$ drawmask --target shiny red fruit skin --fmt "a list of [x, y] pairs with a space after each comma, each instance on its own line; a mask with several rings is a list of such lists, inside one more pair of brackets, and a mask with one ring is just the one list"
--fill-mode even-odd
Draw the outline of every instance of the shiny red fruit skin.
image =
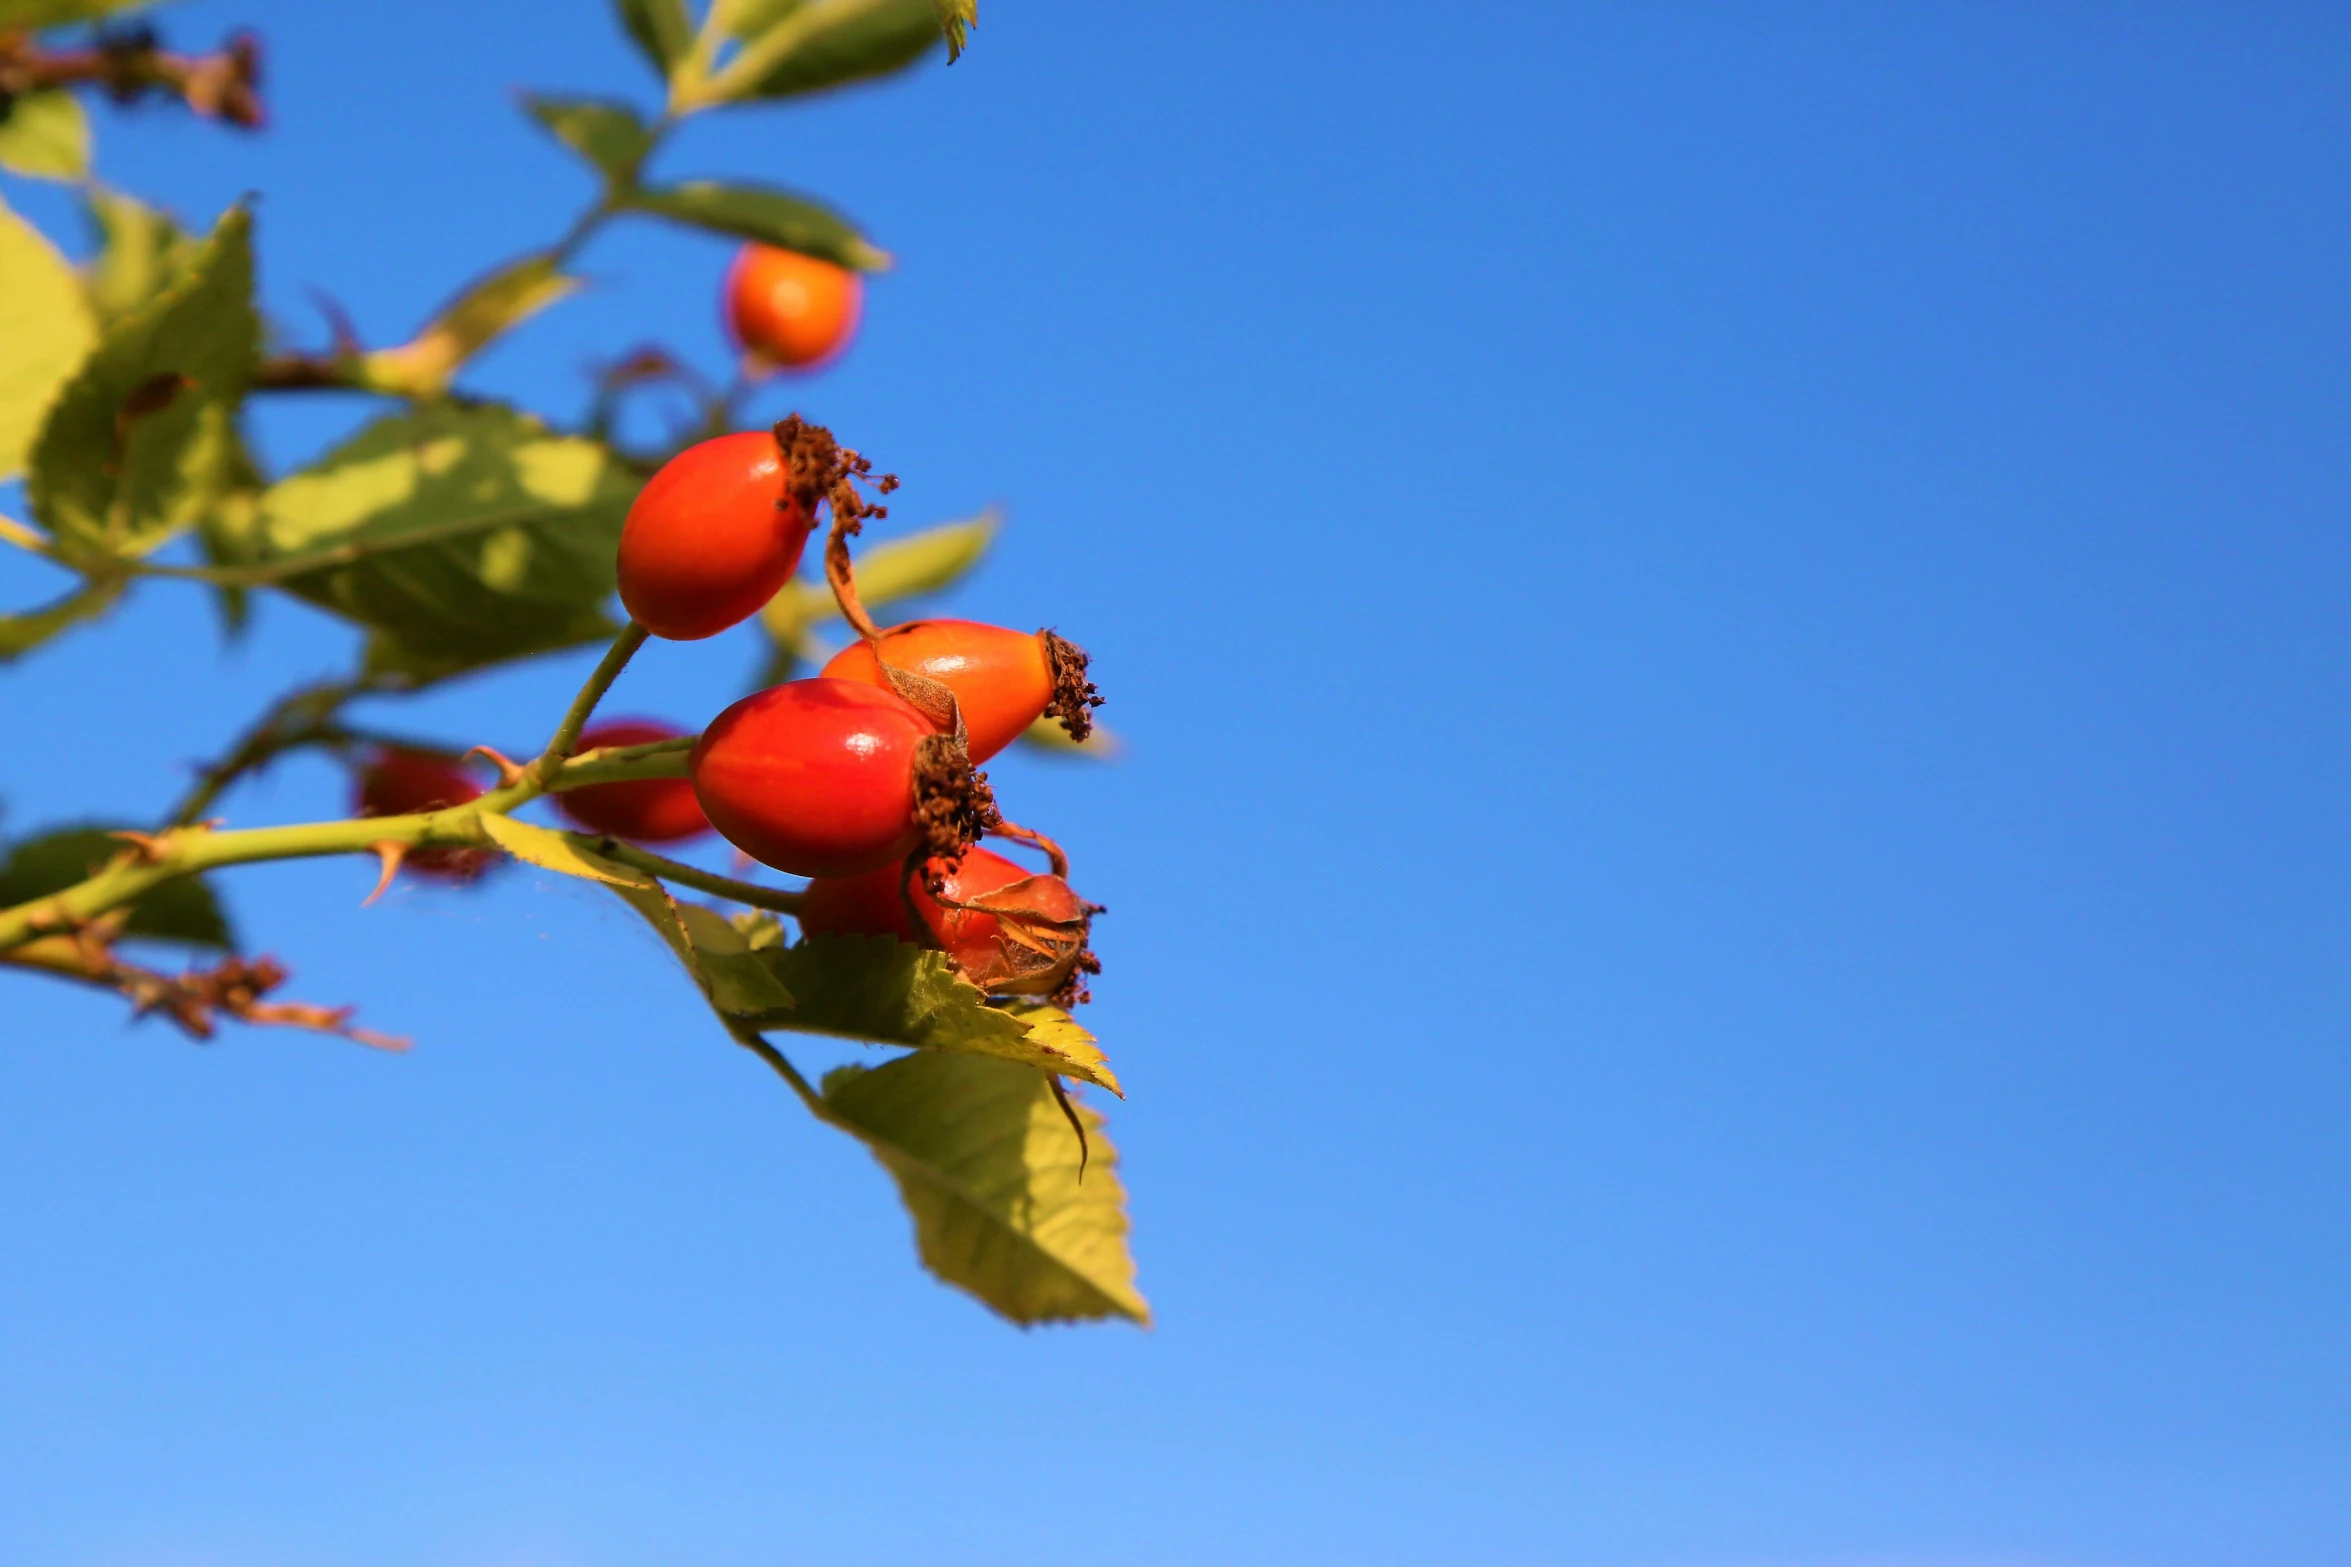
[[892, 692], [848, 681], [811, 678], [763, 690], [730, 706], [708, 725], [688, 761], [695, 794], [711, 823], [726, 839], [765, 865], [809, 877], [852, 875], [902, 860], [921, 840], [914, 814], [916, 747], [934, 732], [918, 710]]
[[[665, 778], [603, 784], [567, 791], [555, 797], [559, 812], [581, 830], [644, 844], [674, 843], [693, 838], [711, 830], [689, 779]], [[683, 731], [654, 721], [621, 719], [592, 725], [580, 734], [577, 751], [628, 746], [679, 738]]]
[[[388, 747], [374, 754], [358, 780], [354, 809], [359, 816], [393, 816], [445, 809], [473, 801], [483, 793], [481, 786], [460, 765], [430, 754]], [[424, 875], [452, 881], [469, 881], [481, 875], [497, 858], [494, 850], [462, 848], [411, 849], [402, 864]]]
[[[812, 879], [798, 915], [804, 934], [889, 935], [916, 945], [932, 940], [970, 969], [993, 957], [999, 934], [997, 918], [982, 911], [946, 907], [926, 890], [919, 874], [906, 889], [928, 930], [928, 937], [917, 935], [900, 888], [905, 879], [902, 862], [855, 876]], [[957, 870], [945, 873], [943, 891], [948, 901], [966, 902], [1036, 874], [1025, 867], [979, 846], [968, 850]], [[938, 862], [930, 861], [924, 871], [937, 870]]]
[[630, 615], [658, 637], [692, 641], [718, 634], [754, 614], [778, 591], [797, 567], [814, 521], [806, 509], [785, 495], [786, 467], [771, 431], [736, 432], [699, 443], [674, 456], [645, 485], [630, 508], [619, 545], [617, 567], [620, 596]]
[[[923, 675], [948, 687], [955, 694], [968, 731], [969, 754], [976, 765], [1004, 750], [1040, 717], [1054, 695], [1054, 675], [1044, 636], [966, 620], [937, 619], [911, 622], [881, 631], [883, 653], [892, 667]], [[826, 677], [884, 685], [873, 647], [860, 639], [835, 656], [820, 672]]]

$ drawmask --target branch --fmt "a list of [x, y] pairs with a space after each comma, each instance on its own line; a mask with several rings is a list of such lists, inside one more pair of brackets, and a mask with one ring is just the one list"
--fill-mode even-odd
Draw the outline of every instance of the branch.
[[353, 1027], [349, 1020], [355, 1009], [261, 999], [289, 978], [286, 968], [268, 955], [251, 961], [231, 955], [209, 969], [192, 969], [175, 976], [123, 960], [92, 931], [43, 937], [0, 955], [0, 964], [30, 969], [121, 993], [133, 1003], [134, 1016], [165, 1015], [193, 1039], [210, 1040], [219, 1014], [252, 1024], [290, 1026], [320, 1031], [380, 1049], [406, 1050], [408, 1041]]
[[259, 96], [260, 50], [258, 39], [248, 33], [234, 34], [224, 48], [210, 55], [190, 56], [165, 52], [151, 28], [135, 27], [102, 35], [94, 48], [46, 50], [28, 34], [0, 35], [0, 95], [10, 96], [83, 84], [99, 86], [118, 102], [130, 102], [152, 93], [180, 98], [195, 113], [248, 129], [260, 128], [267, 117]]

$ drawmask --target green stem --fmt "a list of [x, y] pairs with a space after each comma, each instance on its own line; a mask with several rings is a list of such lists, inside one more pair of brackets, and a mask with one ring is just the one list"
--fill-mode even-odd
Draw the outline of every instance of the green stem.
[[[148, 850], [130, 850], [79, 884], [0, 912], [0, 953], [50, 931], [71, 930], [131, 902], [167, 881], [221, 867], [277, 860], [372, 852], [379, 843], [429, 848], [495, 846], [479, 819], [490, 812], [507, 813], [546, 792], [639, 778], [684, 776], [685, 741], [599, 751], [559, 768], [545, 789], [528, 776], [464, 804], [441, 811], [228, 831], [179, 824], [156, 836]], [[676, 866], [681, 881], [738, 901], [791, 911], [783, 902], [791, 894]], [[625, 854], [659, 862], [666, 875], [675, 864], [630, 848]]]
[[569, 756], [600, 700], [650, 634], [645, 627], [632, 619], [621, 631], [580, 690], [543, 753], [528, 769], [542, 787]]
[[832, 1117], [821, 1096], [781, 1052], [749, 1024], [721, 1013], [722, 1022], [737, 1043], [757, 1056], [791, 1087], [811, 1112], [830, 1122]]
[[617, 840], [601, 840], [596, 851], [605, 858], [740, 904], [797, 915], [802, 907], [803, 895], [795, 891], [766, 887], [705, 871]]

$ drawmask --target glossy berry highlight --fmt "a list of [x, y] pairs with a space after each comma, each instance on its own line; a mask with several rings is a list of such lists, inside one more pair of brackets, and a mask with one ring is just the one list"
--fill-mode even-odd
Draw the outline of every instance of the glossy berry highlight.
[[955, 696], [967, 729], [968, 750], [975, 764], [998, 754], [1047, 713], [1060, 718], [1074, 738], [1082, 740], [1091, 729], [1090, 710], [1101, 701], [1085, 674], [1088, 660], [1083, 651], [1050, 631], [1024, 632], [966, 620], [937, 619], [912, 622], [882, 630], [876, 640], [855, 642], [828, 662], [821, 673], [826, 677], [888, 687], [881, 663], [942, 685]]
[[[393, 747], [380, 748], [361, 770], [355, 790], [354, 813], [362, 817], [404, 815], [447, 809], [469, 803], [484, 793], [478, 782], [458, 764], [434, 754]], [[402, 861], [408, 868], [438, 879], [462, 882], [478, 878], [498, 857], [492, 849], [439, 847], [409, 850]]]
[[777, 438], [765, 430], [734, 433], [698, 443], [673, 457], [647, 482], [630, 508], [619, 544], [617, 566], [620, 597], [629, 614], [657, 637], [694, 641], [718, 634], [756, 613], [781, 588], [798, 565], [813, 523], [812, 510], [789, 489], [790, 470]]
[[744, 352], [754, 373], [783, 369], [805, 371], [819, 368], [837, 358], [853, 336], [861, 314], [863, 284], [858, 274], [832, 263], [768, 245], [751, 242], [738, 253], [727, 274], [722, 295], [727, 330]]
[[[597, 784], [555, 795], [558, 812], [581, 830], [643, 844], [669, 844], [691, 839], [710, 831], [710, 823], [695, 796], [690, 779], [660, 778]], [[581, 733], [574, 753], [682, 738], [682, 731], [651, 720], [619, 719], [591, 725]]]
[[994, 819], [987, 786], [952, 739], [940, 735], [916, 708], [890, 691], [855, 682], [815, 678], [769, 688], [733, 704], [708, 725], [688, 760], [694, 792], [711, 823], [726, 839], [763, 864], [801, 876], [852, 875], [902, 860], [919, 848], [953, 859]]

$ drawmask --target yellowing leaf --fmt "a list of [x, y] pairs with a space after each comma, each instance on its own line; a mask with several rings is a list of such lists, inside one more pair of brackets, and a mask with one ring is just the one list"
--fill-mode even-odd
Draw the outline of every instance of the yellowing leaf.
[[1117, 1175], [1117, 1157], [1090, 1106], [1074, 1107], [1087, 1128], [1090, 1155], [1080, 1176], [1080, 1145], [1041, 1074], [1017, 1065], [959, 1055], [919, 1052], [872, 1069], [849, 1065], [826, 1075], [822, 1087], [823, 1115], [864, 1142], [893, 1176], [915, 1223], [919, 1254], [933, 1272], [1020, 1324], [1122, 1317], [1147, 1325], [1150, 1309], [1135, 1288], [1124, 1192]]
[[454, 299], [409, 343], [367, 354], [362, 362], [362, 374], [370, 386], [412, 397], [434, 397], [444, 390], [459, 369], [493, 340], [578, 289], [580, 281], [561, 272], [553, 255], [542, 253], [514, 262], [471, 284]]
[[0, 207], [0, 480], [20, 472], [50, 406], [96, 340], [96, 329], [72, 269], [39, 232], [5, 207]]
[[28, 493], [36, 516], [67, 546], [114, 553], [142, 552], [196, 521], [216, 499], [229, 465], [230, 419], [258, 353], [260, 328], [254, 309], [249, 214], [240, 206], [225, 214], [179, 275], [147, 302], [108, 325], [96, 348], [56, 397], [32, 449]]
[[77, 98], [62, 89], [27, 93], [10, 101], [0, 122], [0, 167], [22, 175], [57, 180], [73, 180], [83, 178], [89, 170], [91, 138], [87, 118]]
[[597, 855], [590, 846], [594, 840], [575, 834], [539, 827], [493, 811], [480, 817], [484, 829], [496, 844], [521, 861], [551, 871], [613, 886], [649, 890], [657, 885], [647, 874]]

